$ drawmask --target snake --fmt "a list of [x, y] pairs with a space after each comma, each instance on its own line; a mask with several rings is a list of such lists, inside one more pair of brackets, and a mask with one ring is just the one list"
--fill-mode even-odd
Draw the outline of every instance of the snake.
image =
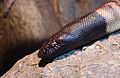
[[77, 48], [83, 47], [84, 46], [105, 36], [110, 34], [116, 31], [119, 31], [120, 29], [120, 0], [110, 0], [110, 1], [105, 3], [105, 4], [93, 11], [84, 16], [74, 20], [71, 22], [67, 24], [59, 31], [52, 35], [43, 45], [40, 49], [38, 55], [39, 58], [46, 59], [53, 59], [61, 55]]

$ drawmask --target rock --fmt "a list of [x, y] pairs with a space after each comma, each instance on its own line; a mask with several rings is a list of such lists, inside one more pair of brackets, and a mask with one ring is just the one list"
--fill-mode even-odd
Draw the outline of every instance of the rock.
[[[7, 0], [3, 0], [5, 1], [0, 1], [0, 69], [2, 65], [2, 64], [10, 55], [10, 54], [14, 55], [12, 54], [18, 53], [19, 56], [19, 53], [27, 54], [28, 51], [30, 51], [32, 52], [36, 50], [40, 47], [43, 42], [44, 41], [49, 37], [55, 32], [59, 30], [60, 28], [60, 26], [54, 15], [54, 13], [51, 5], [49, 0], [48, 1], [40, 0], [28, 0], [30, 1], [24, 0], [16, 0], [15, 3], [12, 8], [10, 12], [10, 13], [6, 19], [5, 20], [2, 16], [3, 10]], [[32, 49], [33, 51], [31, 51]], [[16, 56], [15, 54], [14, 56]]]
[[45, 67], [39, 67], [38, 65], [39, 59], [37, 56], [37, 51], [34, 53], [25, 57], [19, 61], [5, 74], [0, 78], [119, 78], [120, 74], [120, 38], [120, 32], [117, 33], [113, 34], [108, 38], [96, 41], [96, 42], [88, 46], [85, 46], [85, 48], [81, 50], [83, 51], [77, 50], [73, 50], [75, 51], [74, 54], [72, 54], [73, 52], [68, 53], [67, 56], [68, 54], [70, 55], [66, 57], [66, 54], [59, 57], [55, 59], [52, 63], [48, 63]]
[[4, 75], [0, 78], [40, 78], [41, 77], [40, 73], [41, 75], [42, 71], [41, 69], [43, 68], [38, 67], [39, 58], [37, 58], [37, 50], [36, 52], [32, 54], [25, 57], [16, 63], [10, 70], [11, 71], [9, 71]]

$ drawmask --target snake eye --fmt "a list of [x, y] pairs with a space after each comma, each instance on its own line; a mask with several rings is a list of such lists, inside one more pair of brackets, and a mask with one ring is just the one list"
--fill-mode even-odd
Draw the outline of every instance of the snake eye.
[[15, 1], [16, 0], [8, 0], [8, 1], [5, 8], [3, 13], [3, 17], [6, 18], [8, 16], [9, 12]]

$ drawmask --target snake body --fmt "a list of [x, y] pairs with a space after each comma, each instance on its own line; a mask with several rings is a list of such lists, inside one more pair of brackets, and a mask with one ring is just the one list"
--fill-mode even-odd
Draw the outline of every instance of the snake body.
[[3, 17], [6, 18], [8, 16], [9, 12], [11, 9], [15, 1], [16, 0], [8, 0], [3, 13]]
[[111, 33], [120, 29], [120, 1], [118, 0], [112, 0], [106, 3], [101, 7], [90, 13], [85, 16], [80, 18], [80, 19], [75, 20], [68, 24], [59, 31], [57, 32], [44, 43], [40, 50], [38, 54], [38, 57], [45, 59], [55, 58], [56, 57], [62, 54], [74, 49], [78, 47], [81, 47], [85, 45], [90, 43], [91, 42], [100, 38]]

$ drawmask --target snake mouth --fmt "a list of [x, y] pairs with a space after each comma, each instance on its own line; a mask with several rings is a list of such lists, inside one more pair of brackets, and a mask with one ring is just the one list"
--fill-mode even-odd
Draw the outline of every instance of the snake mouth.
[[47, 40], [49, 41], [44, 44], [43, 45], [40, 49], [38, 55], [39, 58], [54, 58], [56, 55], [57, 53], [58, 55], [61, 50], [61, 48], [64, 48], [65, 44], [63, 44], [63, 42], [58, 39], [49, 39], [51, 40]]

